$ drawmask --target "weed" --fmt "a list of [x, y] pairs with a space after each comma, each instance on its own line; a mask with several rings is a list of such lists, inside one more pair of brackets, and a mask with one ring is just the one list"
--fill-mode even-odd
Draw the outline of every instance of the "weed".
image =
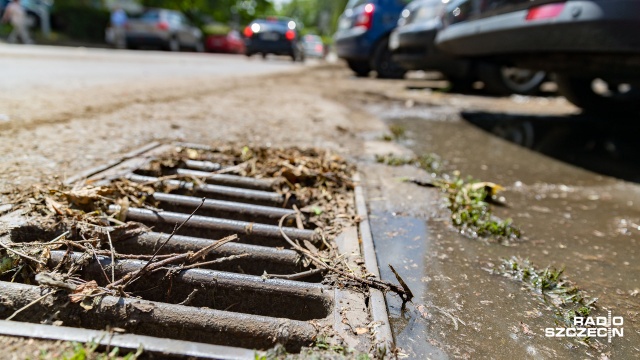
[[390, 153], [385, 155], [376, 155], [376, 162], [379, 163], [390, 166], [397, 166], [412, 165], [423, 169], [432, 173], [439, 173], [442, 168], [442, 160], [438, 155], [434, 154], [429, 154], [423, 155], [419, 157], [403, 157], [394, 155]]
[[542, 295], [541, 299], [545, 305], [551, 306], [558, 322], [571, 327], [576, 316], [586, 317], [596, 308], [595, 304], [598, 298], [590, 298], [574, 284], [563, 277], [564, 269], [558, 270], [552, 267], [548, 267], [541, 270], [532, 265], [528, 259], [522, 259], [518, 257], [513, 257], [509, 259], [503, 259], [501, 264], [494, 268], [492, 271], [523, 283], [527, 288]]
[[403, 125], [394, 124], [389, 126], [389, 130], [390, 130], [392, 135], [395, 140], [399, 140], [405, 138], [406, 136], [406, 129]]
[[72, 342], [70, 343], [62, 343], [63, 351], [55, 355], [50, 353], [46, 350], [40, 350], [39, 360], [48, 359], [80, 360], [136, 360], [142, 355], [143, 351], [141, 347], [134, 353], [132, 352], [125, 355], [119, 355], [120, 349], [117, 347], [113, 348], [109, 353], [105, 353], [98, 351], [100, 345], [96, 342], [83, 343]]
[[491, 183], [480, 182], [471, 178], [464, 181], [457, 172], [449, 180], [441, 179], [433, 183], [438, 187], [447, 195], [446, 202], [451, 212], [451, 218], [452, 222], [456, 227], [460, 228], [462, 233], [474, 237], [478, 237], [495, 236], [506, 241], [519, 239], [521, 235], [520, 230], [513, 225], [511, 219], [501, 220], [493, 215], [488, 199], [492, 198], [500, 188], [496, 185]]

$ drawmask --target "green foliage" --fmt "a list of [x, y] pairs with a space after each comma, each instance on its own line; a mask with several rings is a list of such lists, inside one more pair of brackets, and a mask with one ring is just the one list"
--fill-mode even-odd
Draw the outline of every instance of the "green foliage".
[[437, 183], [447, 196], [447, 204], [451, 212], [451, 217], [453, 224], [461, 229], [464, 234], [474, 237], [478, 237], [494, 236], [504, 240], [511, 240], [518, 239], [521, 235], [520, 230], [513, 226], [511, 219], [501, 220], [493, 216], [490, 205], [487, 201], [490, 195], [485, 186], [473, 186], [476, 184], [482, 184], [477, 181], [470, 178], [465, 181], [456, 173], [447, 181], [440, 181]]
[[142, 355], [143, 351], [141, 347], [134, 353], [132, 352], [125, 355], [119, 355], [120, 349], [116, 347], [110, 350], [109, 353], [98, 352], [99, 344], [95, 342], [84, 343], [71, 342], [73, 343], [64, 343], [60, 346], [63, 347], [61, 354], [54, 355], [45, 350], [41, 350], [39, 358], [41, 360], [54, 358], [66, 360], [136, 360]]
[[54, 19], [54, 23], [57, 29], [64, 34], [74, 39], [99, 42], [104, 42], [104, 32], [110, 21], [110, 13], [105, 10], [87, 6], [69, 5], [57, 5], [52, 16]]
[[340, 14], [343, 12], [348, 0], [292, 0], [283, 6], [279, 11], [280, 15], [294, 18], [305, 25], [305, 29], [302, 33], [312, 33], [321, 35], [325, 44], [331, 41], [330, 35], [335, 32]]
[[152, 7], [172, 9], [182, 11], [196, 23], [202, 25], [201, 17], [206, 16], [211, 17], [217, 21], [224, 23], [236, 21], [241, 24], [245, 24], [257, 17], [262, 17], [270, 15], [275, 15], [275, 11], [273, 4], [270, 0], [142, 0], [142, 4], [146, 7]]
[[503, 259], [501, 263], [492, 270], [495, 273], [501, 274], [522, 283], [529, 289], [543, 295], [542, 299], [545, 305], [552, 307], [558, 321], [570, 327], [573, 326], [573, 319], [577, 316], [587, 317], [595, 308], [595, 304], [598, 298], [590, 298], [574, 284], [563, 277], [564, 269], [559, 270], [552, 267], [547, 267], [541, 270], [532, 265], [528, 259], [523, 259], [515, 256], [509, 259]]

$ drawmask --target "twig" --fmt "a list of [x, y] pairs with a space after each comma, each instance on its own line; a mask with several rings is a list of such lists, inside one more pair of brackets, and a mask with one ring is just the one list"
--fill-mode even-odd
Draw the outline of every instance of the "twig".
[[263, 276], [268, 278], [272, 278], [290, 280], [297, 280], [312, 276], [317, 274], [321, 274], [327, 271], [327, 269], [313, 269], [308, 271], [292, 274], [286, 275], [272, 274], [264, 273]]
[[48, 245], [54, 243], [59, 240], [66, 236], [67, 236], [71, 233], [68, 231], [65, 232], [59, 236], [55, 238], [46, 244]]
[[115, 253], [112, 242], [111, 236], [109, 231], [106, 231], [107, 237], [109, 243], [111, 255], [111, 273], [112, 279], [111, 277], [111, 282], [115, 282]]
[[320, 267], [331, 271], [346, 278], [367, 286], [383, 291], [392, 291], [399, 295], [404, 301], [410, 301], [411, 299], [410, 295], [406, 293], [404, 289], [401, 287], [386, 281], [374, 279], [366, 279], [358, 277], [331, 266], [314, 256], [311, 252], [301, 247], [288, 237], [284, 231], [283, 227], [283, 223], [286, 218], [292, 214], [287, 214], [282, 216], [279, 222], [279, 230], [284, 239], [296, 250], [300, 252], [308, 258], [314, 263]]
[[198, 292], [198, 289], [194, 289], [187, 297], [184, 301], [178, 304], [179, 305], [187, 305], [192, 302], [193, 299]]
[[106, 289], [112, 289], [124, 283], [124, 287], [125, 287], [138, 279], [146, 273], [152, 273], [167, 265], [184, 261], [192, 262], [200, 258], [205, 256], [210, 252], [220, 247], [229, 242], [237, 239], [237, 235], [232, 235], [210, 245], [194, 254], [191, 252], [180, 254], [170, 258], [163, 260], [151, 263], [148, 262], [145, 266], [140, 269], [128, 273], [119, 280], [107, 285]]
[[16, 250], [14, 250], [5, 245], [4, 243], [0, 241], [0, 246], [7, 250], [12, 252], [20, 256], [30, 260], [36, 262], [41, 265], [46, 266], [46, 263], [43, 262], [30, 256]]
[[206, 262], [196, 263], [191, 265], [180, 267], [179, 270], [186, 270], [199, 267], [211, 265], [243, 258], [249, 255], [250, 254], [238, 254], [240, 255], [235, 255], [229, 256]]
[[162, 249], [173, 237], [195, 214], [204, 204], [206, 200], [206, 198], [202, 197], [201, 202], [196, 208], [189, 216], [189, 217], [182, 222], [179, 226], [175, 227], [171, 234], [170, 235], [161, 245], [154, 253], [145, 266], [146, 267], [147, 266], [152, 262]]
[[53, 293], [53, 291], [49, 291], [49, 292], [39, 298], [35, 300], [23, 307], [17, 310], [10, 316], [6, 319], [4, 319], [8, 321], [12, 319], [16, 316], [21, 312], [39, 302], [48, 296]]

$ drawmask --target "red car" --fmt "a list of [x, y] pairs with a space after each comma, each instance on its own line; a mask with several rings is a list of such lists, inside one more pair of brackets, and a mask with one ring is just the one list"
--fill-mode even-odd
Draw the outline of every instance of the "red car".
[[210, 52], [227, 53], [241, 54], [245, 52], [245, 46], [244, 41], [240, 33], [235, 30], [230, 30], [227, 34], [213, 35], [208, 35], [205, 40], [205, 49]]

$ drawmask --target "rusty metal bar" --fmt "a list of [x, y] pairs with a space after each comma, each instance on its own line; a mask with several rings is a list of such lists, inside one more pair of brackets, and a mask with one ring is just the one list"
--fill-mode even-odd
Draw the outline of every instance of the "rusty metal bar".
[[[165, 211], [157, 211], [135, 208], [128, 208], [126, 212], [126, 219], [148, 223], [157, 224], [168, 224], [172, 226], [178, 224], [185, 222], [184, 228], [196, 228], [210, 230], [223, 234], [237, 234], [240, 236], [245, 235], [261, 239], [283, 239], [278, 226], [225, 219], [194, 215], [187, 223], [188, 214]], [[311, 230], [307, 230], [285, 227], [283, 232], [293, 239], [303, 240], [318, 243], [321, 239], [319, 234]], [[108, 209], [112, 212], [118, 212], [121, 208], [116, 205], [111, 205]], [[243, 240], [251, 240], [245, 236]]]
[[[151, 232], [138, 235], [118, 242], [114, 244], [117, 252], [121, 253], [150, 254], [154, 253], [161, 244], [166, 243], [163, 249], [162, 253], [184, 253], [190, 251], [197, 251], [210, 245], [217, 240], [213, 240], [186, 236], [175, 235], [167, 242], [170, 236], [169, 234]], [[207, 260], [219, 257], [246, 254], [245, 261], [260, 262], [272, 262], [283, 266], [285, 265], [293, 267], [298, 263], [300, 256], [297, 252], [291, 250], [237, 243], [228, 243], [216, 249], [216, 253], [210, 256]]]
[[174, 170], [177, 175], [199, 178], [203, 178], [208, 183], [218, 185], [251, 189], [269, 191], [273, 191], [278, 181], [275, 179], [258, 179], [234, 175], [222, 174], [213, 174], [201, 171], [179, 168]]
[[164, 183], [168, 185], [179, 189], [201, 193], [215, 199], [229, 200], [256, 203], [263, 205], [283, 206], [285, 203], [285, 197], [279, 193], [256, 190], [235, 188], [226, 186], [214, 185], [205, 185], [197, 186], [192, 183], [178, 180], [162, 180], [158, 178], [132, 174], [127, 177], [131, 181], [139, 183]]
[[158, 358], [177, 358], [219, 359], [236, 360], [252, 359], [261, 353], [253, 350], [206, 344], [163, 338], [157, 338], [143, 335], [125, 334], [103, 331], [73, 328], [69, 327], [37, 324], [0, 320], [0, 335], [48, 340], [98, 344], [105, 347], [117, 347], [123, 350], [134, 352], [141, 346], [146, 354], [151, 354]]
[[[206, 199], [201, 208], [201, 212], [210, 211], [214, 216], [227, 218], [223, 215], [230, 214], [243, 219], [253, 219], [256, 221], [263, 220], [270, 220], [270, 222], [277, 223], [279, 219], [286, 215], [292, 215], [296, 212], [289, 209], [233, 202], [220, 200]], [[194, 209], [198, 207], [202, 202], [201, 198], [196, 197], [163, 193], [155, 192], [152, 197], [156, 200], [171, 205]]]
[[[168, 266], [162, 271], [145, 275], [140, 281], [132, 283], [127, 289], [137, 296], [141, 296], [146, 300], [178, 303], [189, 297], [191, 306], [224, 309], [242, 313], [275, 317], [284, 317], [296, 320], [308, 320], [325, 318], [329, 314], [332, 303], [329, 288], [319, 284], [280, 279], [266, 279], [260, 276], [249, 275], [198, 268], [182, 270], [177, 266]], [[99, 262], [92, 259], [87, 263], [82, 253], [73, 253], [72, 260], [84, 262], [83, 278], [95, 280], [106, 286], [104, 275], [101, 268], [111, 268], [112, 264], [110, 257], [98, 257]], [[118, 278], [140, 270], [146, 265], [148, 261], [136, 260], [116, 260], [114, 270]], [[51, 251], [50, 266], [57, 266], [65, 257], [66, 251]], [[196, 294], [191, 295], [195, 288]]]
[[170, 337], [175, 339], [222, 345], [243, 347], [251, 349], [268, 349], [279, 343], [283, 344], [288, 351], [299, 351], [302, 346], [310, 345], [317, 334], [315, 327], [306, 322], [286, 319], [235, 313], [224, 311], [155, 302], [132, 298], [106, 296], [93, 303], [91, 310], [85, 310], [77, 304], [68, 304], [68, 294], [64, 291], [55, 291], [43, 300], [36, 302], [47, 290], [36, 286], [5, 282], [0, 282], [0, 289], [4, 302], [0, 309], [0, 317], [6, 318], [19, 309], [33, 302], [28, 311], [23, 311], [16, 316], [15, 320], [36, 323], [50, 319], [52, 306], [56, 305], [56, 317], [68, 326], [83, 327], [90, 329], [103, 329], [108, 326], [112, 328], [118, 327], [135, 334], [159, 337]]
[[184, 162], [185, 166], [191, 169], [196, 170], [208, 172], [219, 171], [217, 170], [223, 169], [222, 168], [221, 164], [208, 161], [186, 160]]

